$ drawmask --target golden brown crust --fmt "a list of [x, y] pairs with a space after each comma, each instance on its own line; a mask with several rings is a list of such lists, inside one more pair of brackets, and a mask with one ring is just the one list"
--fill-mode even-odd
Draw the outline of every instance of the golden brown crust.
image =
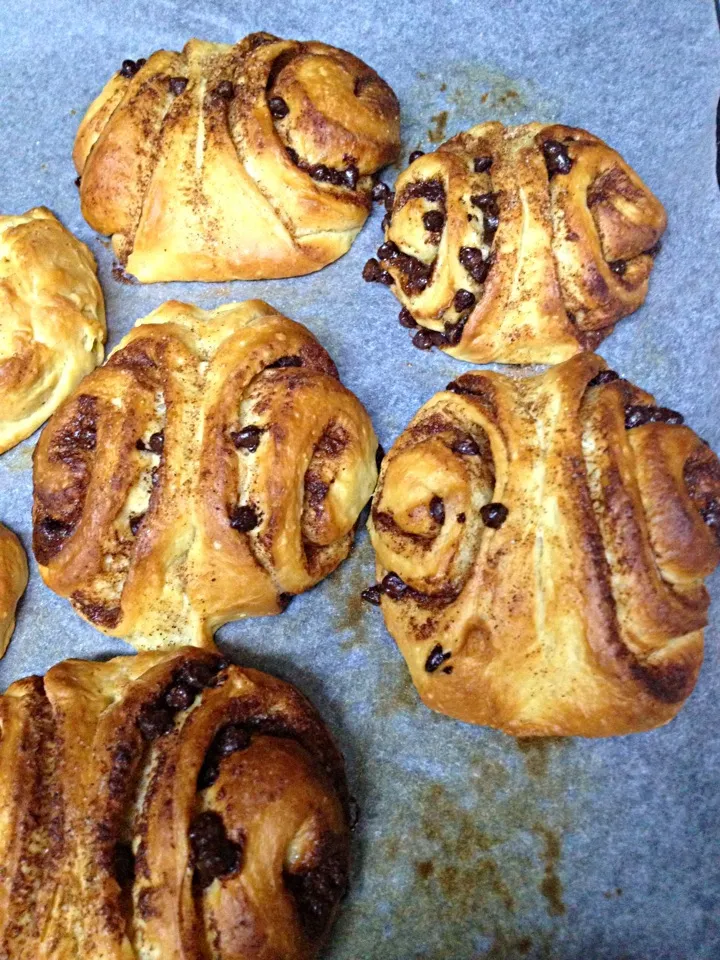
[[26, 554], [17, 536], [0, 523], [0, 658], [6, 651], [15, 627], [15, 615], [18, 602], [25, 590], [28, 579], [28, 568]]
[[346, 252], [368, 215], [373, 173], [396, 158], [399, 150], [399, 107], [393, 92], [374, 71], [349, 53], [320, 43], [285, 41], [267, 34], [253, 34], [233, 46], [190, 39], [182, 53], [157, 51], [143, 64], [114, 75], [86, 114], [77, 134], [73, 157], [81, 178], [82, 214], [98, 232], [112, 235], [115, 252], [130, 274], [142, 281], [259, 279], [301, 275], [320, 269]]
[[311, 960], [324, 942], [347, 884], [349, 855], [348, 799], [342, 759], [317, 713], [293, 687], [265, 674], [228, 665], [218, 654], [189, 648], [168, 654], [147, 653], [101, 663], [66, 661], [53, 668], [44, 679], [32, 678], [15, 683], [0, 700], [0, 955], [6, 960], [75, 959], [122, 960], [161, 955], [168, 960], [202, 960], [206, 957], [251, 960]]
[[383, 462], [369, 523], [380, 580], [393, 573], [379, 594], [386, 623], [406, 659], [425, 704], [463, 720], [493, 726], [516, 735], [614, 735], [652, 728], [673, 718], [693, 689], [701, 663], [708, 597], [702, 581], [720, 561], [720, 461], [673, 411], [656, 407], [653, 397], [607, 371], [602, 358], [584, 353], [538, 376], [517, 379], [494, 373], [465, 374], [421, 408]]
[[102, 361], [106, 332], [103, 295], [97, 279], [95, 259], [89, 249], [72, 235], [47, 208], [37, 207], [20, 216], [0, 216], [0, 454], [29, 436], [51, 415], [85, 375]]
[[[496, 122], [476, 126], [413, 162], [398, 179], [392, 213], [387, 222], [379, 269], [390, 274], [393, 291], [420, 328], [414, 342], [423, 349], [435, 345], [456, 357], [473, 362], [558, 363], [583, 350], [594, 349], [617, 321], [638, 308], [645, 299], [654, 256], [667, 221], [662, 205], [621, 157], [601, 140], [581, 129], [536, 123], [510, 128]], [[377, 268], [365, 278], [380, 278]]]
[[37, 445], [34, 474], [34, 550], [45, 582], [102, 631], [126, 638], [139, 647], [208, 642], [217, 627], [230, 619], [279, 613], [292, 596], [308, 589], [337, 567], [351, 548], [358, 516], [375, 488], [377, 440], [363, 405], [340, 383], [333, 361], [308, 331], [260, 301], [230, 304], [210, 312], [170, 300], [139, 323], [48, 424]]

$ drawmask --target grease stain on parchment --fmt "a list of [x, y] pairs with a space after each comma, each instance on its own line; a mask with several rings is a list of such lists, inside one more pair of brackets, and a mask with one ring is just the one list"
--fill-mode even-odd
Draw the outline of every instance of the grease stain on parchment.
[[[513, 124], [535, 120], [554, 121], [561, 112], [559, 101], [525, 78], [511, 76], [483, 63], [452, 60], [432, 65], [432, 69], [418, 71], [414, 82], [403, 99], [403, 148], [399, 166], [405, 167], [409, 151], [440, 142], [474, 125], [492, 120]], [[432, 122], [428, 129], [428, 116]]]
[[413, 736], [446, 734], [449, 746], [447, 768], [437, 779], [408, 773], [399, 762], [380, 761], [375, 780], [386, 785], [368, 805], [368, 817], [361, 830], [364, 866], [356, 901], [352, 893], [341, 924], [362, 930], [362, 941], [373, 945], [372, 960], [396, 960], [401, 957], [431, 960], [523, 960], [552, 960], [556, 932], [567, 910], [562, 875], [563, 837], [580, 815], [586, 785], [581, 763], [572, 741], [546, 739], [531, 747], [486, 731], [454, 744], [455, 723], [439, 717], [429, 725], [413, 720]]
[[13, 448], [3, 455], [3, 466], [13, 472], [23, 472], [32, 470], [32, 460], [34, 448], [34, 443], [31, 442], [22, 444]]

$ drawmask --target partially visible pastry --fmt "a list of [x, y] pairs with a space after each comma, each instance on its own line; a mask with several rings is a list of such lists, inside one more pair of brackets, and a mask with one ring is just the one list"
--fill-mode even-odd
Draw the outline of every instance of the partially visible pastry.
[[0, 658], [6, 651], [15, 627], [15, 615], [18, 602], [25, 590], [28, 580], [28, 567], [25, 552], [17, 536], [0, 523]]
[[338, 566], [351, 549], [358, 517], [375, 487], [377, 441], [369, 417], [358, 399], [340, 383], [333, 361], [309, 331], [260, 301], [230, 304], [209, 312], [171, 300], [137, 323], [101, 368], [93, 372], [50, 421], [37, 444], [34, 465], [33, 547], [44, 581], [100, 630], [141, 647], [208, 643], [217, 627], [231, 619], [280, 613], [294, 596], [312, 587]]
[[400, 324], [415, 331], [412, 342], [422, 350], [437, 346], [457, 358], [478, 363], [558, 363], [583, 350], [592, 350], [613, 330], [613, 324], [642, 305], [667, 217], [661, 204], [624, 160], [600, 139], [583, 130], [560, 125], [535, 123], [510, 128], [494, 122], [482, 124], [452, 138], [429, 155], [419, 154], [397, 180], [395, 196], [386, 198], [385, 241], [363, 270], [366, 280], [389, 284], [402, 305]]
[[106, 330], [103, 298], [92, 253], [64, 227], [48, 209], [39, 207], [17, 216], [0, 216], [0, 454], [29, 436], [51, 415], [85, 375], [102, 361]]
[[0, 956], [9, 960], [51, 957], [55, 960], [133, 960], [158, 956], [166, 960], [312, 960], [323, 945], [347, 886], [349, 861], [348, 797], [342, 758], [318, 714], [293, 687], [266, 674], [229, 665], [215, 653], [188, 649], [169, 654], [145, 654], [102, 662], [65, 661], [45, 675], [13, 683], [0, 702]]
[[377, 558], [378, 584], [366, 591], [365, 598], [382, 606], [386, 624], [405, 657], [417, 689], [428, 706], [462, 720], [492, 726], [518, 736], [551, 735], [607, 736], [651, 729], [674, 718], [693, 689], [701, 664], [709, 598], [702, 582], [720, 562], [720, 460], [675, 411], [657, 405], [654, 398], [606, 368], [601, 357], [585, 353], [536, 377], [514, 378], [496, 373], [470, 373], [460, 377], [421, 408], [384, 460], [368, 524]]
[[254, 33], [233, 46], [191, 39], [181, 53], [159, 50], [146, 59], [125, 61], [90, 107], [78, 130], [73, 157], [80, 177], [81, 212], [94, 230], [112, 237], [113, 250], [128, 272], [141, 281], [258, 279], [295, 276], [314, 272], [345, 254], [369, 214], [374, 173], [399, 156], [399, 106], [393, 91], [373, 70], [353, 55], [321, 43], [283, 40], [266, 33]]

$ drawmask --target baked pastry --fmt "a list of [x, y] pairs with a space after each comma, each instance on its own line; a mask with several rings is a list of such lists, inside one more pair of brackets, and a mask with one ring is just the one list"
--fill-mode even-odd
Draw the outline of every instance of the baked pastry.
[[306, 591], [338, 566], [351, 550], [357, 519], [375, 487], [377, 441], [369, 417], [357, 398], [340, 383], [333, 361], [306, 328], [282, 316], [261, 300], [227, 305], [207, 313], [188, 304], [170, 301], [140, 321], [101, 367], [84, 380], [79, 390], [57, 413], [40, 436], [34, 462], [33, 548], [45, 582], [99, 629], [142, 647], [208, 643], [216, 627], [231, 619], [279, 613], [294, 595]]
[[364, 269], [365, 279], [390, 285], [401, 303], [400, 324], [416, 330], [412, 342], [422, 350], [437, 346], [458, 358], [473, 362], [558, 363], [583, 350], [593, 350], [618, 320], [638, 308], [646, 297], [649, 277], [667, 219], [662, 205], [619, 155], [598, 138], [585, 131], [557, 124], [507, 127], [497, 122], [481, 124], [455, 137], [430, 154], [413, 153], [411, 164], [397, 180], [395, 195], [386, 198], [385, 241]]
[[321, 43], [285, 41], [266, 33], [254, 33], [233, 46], [190, 39], [182, 53], [160, 50], [145, 60], [126, 60], [90, 107], [78, 130], [73, 157], [79, 175], [82, 212], [89, 224], [100, 233], [110, 235], [118, 260], [140, 281], [257, 279], [295, 276], [314, 272], [345, 254], [368, 216], [374, 173], [399, 155], [399, 106], [393, 91], [374, 71], [353, 55]]
[[51, 415], [85, 375], [102, 361], [106, 331], [103, 295], [97, 279], [95, 260], [90, 250], [67, 230], [48, 209], [39, 207], [17, 216], [0, 216], [0, 454], [29, 436]]
[[518, 379], [495, 373], [466, 373], [423, 406], [384, 460], [369, 522], [379, 581], [364, 597], [381, 605], [387, 626], [400, 647], [422, 699], [429, 707], [466, 721], [495, 727], [518, 736], [549, 735], [604, 736], [646, 730], [671, 720], [693, 689], [701, 664], [708, 597], [702, 581], [720, 561], [720, 461], [673, 410], [656, 406], [654, 398], [609, 370], [599, 356], [584, 353], [540, 375]]
[[28, 577], [28, 567], [25, 552], [17, 536], [0, 523], [0, 658], [6, 651], [15, 627], [15, 616], [17, 604], [27, 585]]
[[215, 653], [190, 649], [120, 658], [105, 663], [66, 661], [52, 668], [44, 678], [33, 677], [14, 683], [0, 700], [0, 956], [9, 960], [50, 957], [60, 960], [162, 957], [166, 960], [237, 960], [311, 960], [322, 945], [347, 885], [349, 852], [348, 798], [342, 759], [317, 713], [293, 687], [265, 674], [228, 665]]

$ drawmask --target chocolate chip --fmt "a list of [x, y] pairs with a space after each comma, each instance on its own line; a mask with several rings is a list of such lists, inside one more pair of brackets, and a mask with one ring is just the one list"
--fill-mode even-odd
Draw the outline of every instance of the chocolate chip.
[[424, 155], [424, 151], [420, 150], [416, 150], [409, 154], [409, 164], [411, 164]]
[[490, 156], [482, 156], [474, 158], [473, 165], [475, 173], [480, 173], [487, 172], [491, 167], [494, 159]]
[[450, 675], [453, 671], [453, 666], [447, 666], [442, 669], [442, 673]]
[[425, 670], [429, 673], [435, 672], [440, 667], [451, 657], [451, 652], [444, 652], [442, 646], [438, 642], [432, 649], [425, 662]]
[[385, 451], [382, 445], [378, 444], [376, 451], [375, 459], [377, 468], [379, 470], [381, 466], [383, 460], [385, 456]]
[[643, 252], [644, 254], [655, 258], [662, 248], [662, 244], [659, 239], [654, 245]]
[[467, 318], [464, 317], [454, 324], [446, 323], [444, 329], [444, 344], [438, 343], [438, 346], [444, 345], [455, 346], [461, 341]]
[[357, 165], [351, 164], [344, 172], [344, 178], [347, 186], [351, 189], [356, 189], [360, 174]]
[[77, 176], [79, 177], [76, 177], [74, 182], [75, 186], [79, 188], [81, 186], [81, 182], [82, 180], [81, 176]]
[[471, 247], [461, 247], [459, 254], [459, 260], [462, 265], [474, 280], [479, 284], [484, 283], [489, 271], [491, 264], [491, 259], [485, 260], [482, 252], [479, 248]]
[[308, 171], [309, 175], [315, 180], [319, 182], [323, 182], [329, 179], [330, 172], [328, 167], [323, 164], [317, 164], [310, 167]]
[[117, 843], [114, 852], [114, 875], [116, 880], [120, 887], [127, 887], [131, 885], [135, 876], [135, 858], [131, 846], [124, 843]]
[[242, 449], [251, 452], [255, 452], [259, 445], [264, 429], [253, 425], [249, 425], [236, 432], [231, 433], [230, 436], [236, 449]]
[[383, 593], [394, 600], [401, 600], [406, 593], [409, 587], [395, 572], [389, 572], [384, 577], [380, 585]]
[[184, 92], [188, 84], [188, 78], [182, 77], [172, 77], [169, 81], [169, 87], [172, 94], [178, 96]]
[[434, 344], [433, 339], [429, 331], [423, 328], [417, 331], [413, 337], [412, 342], [415, 347], [421, 350], [430, 350]]
[[279, 120], [287, 116], [289, 112], [289, 108], [285, 100], [278, 96], [269, 98], [268, 103], [268, 107], [273, 118]]
[[295, 597], [295, 594], [285, 592], [279, 594], [278, 599], [278, 603], [280, 607], [281, 611], [286, 610], [292, 601]]
[[181, 682], [172, 685], [165, 695], [165, 702], [169, 708], [175, 711], [184, 711], [191, 705], [195, 698], [195, 693], [190, 686]]
[[466, 515], [464, 512], [460, 512], [462, 513], [457, 514], [456, 519], [457, 523], [462, 524], [466, 523]]
[[126, 78], [131, 78], [139, 71], [140, 65], [131, 59], [130, 59], [123, 60], [119, 73]]
[[47, 546], [56, 552], [68, 536], [70, 536], [74, 529], [74, 525], [57, 519], [47, 515], [42, 521], [40, 525], [40, 530], [42, 534], [42, 538], [45, 542]]
[[373, 605], [377, 606], [381, 605], [382, 588], [380, 584], [375, 584], [361, 592], [361, 599]]
[[141, 58], [136, 61], [136, 67], [138, 70], [147, 63], [147, 59], [145, 58]]
[[374, 202], [384, 203], [389, 196], [390, 196], [392, 192], [388, 185], [381, 181], [375, 183], [371, 191], [371, 197]]
[[176, 682], [181, 682], [186, 684], [192, 688], [198, 690], [214, 685], [217, 679], [218, 672], [227, 666], [227, 662], [223, 661], [213, 664], [202, 661], [191, 660], [186, 662], [182, 665], [177, 673]]
[[606, 384], [614, 381], [620, 379], [619, 374], [612, 370], [601, 370], [588, 382], [588, 387], [592, 387]]
[[141, 712], [138, 718], [137, 724], [144, 739], [149, 742], [167, 734], [173, 727], [173, 714], [169, 709], [152, 704], [145, 707]]
[[392, 214], [394, 207], [395, 197], [395, 193], [391, 191], [387, 196], [384, 201], [384, 205], [385, 209], [388, 214]]
[[195, 868], [197, 882], [201, 888], [206, 888], [217, 878], [235, 873], [240, 868], [241, 858], [241, 848], [228, 838], [223, 821], [219, 814], [213, 811], [204, 811], [196, 816], [191, 823], [188, 834], [192, 855], [192, 863]]
[[481, 453], [480, 447], [477, 443], [471, 436], [468, 435], [455, 441], [450, 449], [455, 453], [466, 456], [479, 456]]
[[454, 296], [453, 305], [456, 311], [460, 313], [470, 309], [476, 304], [476, 296], [471, 292], [465, 289], [459, 289]]
[[470, 198], [471, 204], [481, 209], [484, 214], [499, 217], [499, 207], [497, 201], [497, 194], [492, 192], [473, 195]]
[[363, 279], [367, 282], [377, 282], [389, 286], [394, 285], [394, 279], [390, 273], [382, 269], [378, 261], [374, 258], [370, 258], [366, 263], [362, 272]]
[[378, 248], [377, 253], [378, 258], [382, 260], [391, 260], [397, 257], [400, 252], [399, 249], [395, 243], [391, 241], [386, 241]]
[[249, 505], [238, 505], [232, 507], [229, 512], [230, 526], [235, 530], [239, 532], [248, 532], [256, 528], [260, 522], [260, 518], [255, 508]]
[[434, 521], [441, 526], [444, 524], [445, 518], [445, 511], [443, 499], [434, 495], [429, 504], [429, 512]]
[[292, 356], [284, 356], [279, 358], [279, 359], [268, 365], [267, 369], [287, 368], [296, 367], [302, 367], [303, 363], [302, 358], [293, 354]]
[[556, 174], [568, 174], [572, 166], [573, 162], [570, 157], [566, 145], [556, 140], [549, 139], [543, 142], [542, 147], [548, 173], [551, 177]]
[[409, 329], [413, 329], [417, 327], [417, 323], [409, 310], [404, 306], [399, 313], [399, 322], [402, 327]]
[[155, 487], [159, 480], [159, 471], [158, 467], [153, 467], [150, 474], [152, 487]]
[[164, 431], [160, 431], [152, 434], [148, 440], [147, 446], [150, 451], [157, 454], [162, 454], [164, 446]]
[[231, 724], [221, 729], [215, 739], [213, 746], [214, 751], [222, 758], [229, 756], [234, 753], [247, 749], [251, 741], [251, 733], [239, 724]]
[[501, 503], [489, 503], [481, 508], [480, 513], [484, 525], [492, 529], [499, 529], [504, 523], [508, 515], [508, 509]]
[[218, 85], [213, 92], [215, 96], [228, 101], [233, 99], [234, 95], [234, 86], [231, 81], [225, 80]]
[[144, 513], [142, 514], [134, 515], [129, 518], [129, 527], [133, 535], [136, 536], [144, 519], [145, 515]]
[[441, 232], [445, 223], [445, 216], [440, 211], [432, 210], [427, 212], [423, 216], [423, 223], [426, 229], [431, 232]]
[[385, 230], [389, 229], [391, 222], [391, 218], [390, 214], [386, 214], [383, 218], [381, 225], [382, 229]]
[[298, 916], [307, 938], [311, 942], [318, 942], [323, 938], [336, 906], [347, 891], [347, 855], [344, 843], [339, 837], [328, 835], [320, 839], [318, 843], [315, 863], [309, 868], [302, 868], [297, 872], [292, 872], [288, 869], [283, 870], [283, 881], [296, 902]]
[[712, 500], [708, 506], [701, 511], [701, 515], [705, 523], [717, 533], [720, 533], [720, 500]]
[[299, 166], [300, 161], [298, 153], [290, 147], [286, 147], [286, 151], [291, 162], [295, 165]]
[[615, 261], [609, 262], [609, 267], [612, 272], [621, 277], [625, 274], [627, 267], [627, 261], [620, 259]]
[[370, 258], [363, 267], [362, 274], [363, 279], [367, 282], [377, 282], [382, 269], [377, 259], [373, 258]]
[[679, 425], [684, 423], [684, 419], [683, 415], [668, 408], [642, 405], [628, 405], [625, 410], [625, 427], [629, 430], [650, 423], [656, 423], [661, 422], [673, 425]]

